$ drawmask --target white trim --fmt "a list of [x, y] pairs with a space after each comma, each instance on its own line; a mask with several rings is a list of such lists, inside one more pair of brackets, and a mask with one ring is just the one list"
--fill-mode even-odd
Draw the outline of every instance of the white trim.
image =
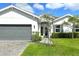
[[55, 19], [54, 22], [59, 21], [63, 18], [65, 17], [74, 16], [70, 14], [67, 14], [65, 15]]
[[79, 32], [79, 31], [76, 31], [78, 29], [79, 30], [79, 28], [75, 28], [74, 32], [75, 31], [75, 32]]
[[13, 7], [13, 5], [10, 5], [10, 6], [0, 9], [0, 13], [1, 12], [5, 10]]
[[56, 29], [59, 29], [60, 31], [58, 32], [62, 32], [61, 31], [61, 24], [60, 26], [59, 24], [60, 28], [56, 28], [56, 26], [57, 26], [59, 25], [55, 25], [55, 31], [56, 33]]
[[35, 15], [32, 13], [26, 10], [26, 11], [19, 8], [12, 5], [9, 6], [4, 8], [0, 10], [1, 13], [3, 11], [10, 8], [14, 8], [24, 12], [28, 14], [37, 18], [40, 19], [37, 15]]

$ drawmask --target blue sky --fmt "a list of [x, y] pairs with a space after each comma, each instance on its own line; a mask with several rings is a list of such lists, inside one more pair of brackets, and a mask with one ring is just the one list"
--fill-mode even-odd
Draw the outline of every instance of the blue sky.
[[[73, 3], [75, 4], [71, 3], [67, 4], [69, 3], [50, 3], [52, 4], [48, 3], [31, 3], [27, 4], [23, 3], [24, 4], [20, 3], [15, 4], [17, 3], [12, 4], [18, 7], [33, 13], [37, 15], [46, 14], [46, 13], [51, 15], [58, 16], [62, 16], [66, 14], [79, 15], [79, 4], [77, 3]], [[0, 3], [0, 9], [5, 8], [7, 6], [11, 5], [11, 3]]]

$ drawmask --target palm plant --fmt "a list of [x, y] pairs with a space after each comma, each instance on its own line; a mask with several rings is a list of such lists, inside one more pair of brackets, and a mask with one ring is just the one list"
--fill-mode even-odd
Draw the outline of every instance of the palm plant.
[[74, 38], [74, 34], [75, 30], [74, 32], [75, 25], [79, 23], [79, 19], [75, 16], [71, 17], [70, 16], [68, 21], [72, 23], [72, 38]]

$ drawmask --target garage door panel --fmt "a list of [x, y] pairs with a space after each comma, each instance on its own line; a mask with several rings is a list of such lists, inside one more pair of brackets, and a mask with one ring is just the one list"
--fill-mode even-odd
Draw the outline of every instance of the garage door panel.
[[31, 26], [25, 26], [27, 27], [23, 26], [1, 26], [0, 29], [0, 39], [22, 39], [20, 40], [25, 39], [30, 40], [31, 38], [31, 33], [32, 35], [31, 31], [32, 32], [31, 30]]

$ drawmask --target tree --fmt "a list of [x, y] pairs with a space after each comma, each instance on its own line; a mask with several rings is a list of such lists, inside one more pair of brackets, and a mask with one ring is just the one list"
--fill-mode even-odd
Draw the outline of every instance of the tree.
[[75, 16], [71, 16], [71, 18], [70, 16], [68, 21], [72, 23], [72, 38], [74, 38], [74, 34], [75, 30], [74, 31], [75, 25], [79, 23], [79, 19]]
[[[50, 45], [53, 44], [51, 40], [50, 40], [51, 28], [51, 24], [52, 24], [54, 19], [52, 18], [54, 17], [47, 15], [49, 14], [43, 14], [45, 15], [41, 16], [41, 20], [42, 19], [47, 23], [48, 27], [48, 38], [43, 39], [41, 42], [43, 43], [50, 44]], [[48, 42], [45, 42], [46, 41]]]

